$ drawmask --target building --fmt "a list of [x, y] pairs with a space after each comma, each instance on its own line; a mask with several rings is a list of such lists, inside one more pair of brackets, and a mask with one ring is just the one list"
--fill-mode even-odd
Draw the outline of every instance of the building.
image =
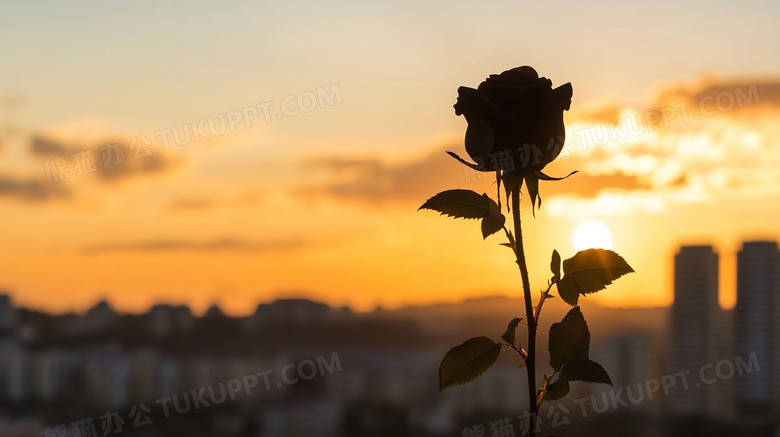
[[159, 304], [152, 307], [147, 316], [149, 323], [149, 328], [154, 336], [159, 337], [164, 337], [176, 332], [186, 331], [192, 328], [195, 322], [195, 318], [188, 307], [183, 305], [179, 306], [174, 306], [166, 304]]
[[334, 310], [326, 304], [306, 299], [279, 299], [271, 303], [265, 303], [258, 305], [256, 312], [244, 323], [247, 328], [252, 330], [260, 328], [263, 324], [286, 323], [306, 323], [324, 321], [334, 316]]
[[738, 412], [769, 416], [774, 409], [780, 409], [780, 365], [780, 351], [780, 325], [775, 316], [780, 313], [780, 253], [776, 242], [756, 241], [744, 243], [737, 256], [737, 300], [734, 319], [735, 355], [741, 356], [747, 359], [751, 353], [755, 353], [761, 371], [741, 376], [735, 387], [736, 404]]
[[118, 321], [118, 315], [106, 301], [100, 301], [93, 307], [88, 310], [84, 318], [87, 329], [90, 332], [97, 332], [102, 331], [111, 327]]
[[[683, 246], [675, 256], [674, 263], [674, 301], [671, 312], [669, 373], [689, 371], [692, 379], [697, 377], [698, 370], [705, 364], [717, 362], [727, 350], [722, 346], [721, 335], [724, 317], [718, 302], [718, 266], [719, 258], [711, 246]], [[716, 384], [686, 389], [680, 383], [671, 389], [669, 399], [670, 413], [685, 416], [691, 415], [710, 416], [723, 413], [724, 405], [718, 391], [724, 389]]]
[[590, 354], [592, 359], [602, 365], [610, 376], [614, 387], [620, 387], [643, 382], [657, 375], [657, 368], [653, 364], [652, 348], [650, 340], [647, 335], [641, 332], [626, 331], [612, 336], [592, 346]]
[[0, 400], [4, 401], [19, 402], [27, 400], [29, 387], [29, 380], [30, 378], [28, 365], [29, 357], [22, 344], [18, 339], [7, 339], [0, 341]]
[[16, 324], [16, 311], [8, 294], [0, 294], [0, 335], [8, 334], [12, 332]]

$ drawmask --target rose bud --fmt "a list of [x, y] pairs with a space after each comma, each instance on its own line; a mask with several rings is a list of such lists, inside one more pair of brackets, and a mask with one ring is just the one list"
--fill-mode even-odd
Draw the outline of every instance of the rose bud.
[[465, 139], [466, 152], [478, 164], [463, 163], [481, 171], [502, 171], [522, 174], [533, 173], [541, 170], [559, 155], [565, 139], [563, 112], [571, 107], [572, 87], [569, 82], [553, 90], [551, 80], [539, 76], [529, 65], [505, 71], [499, 75], [491, 75], [476, 88], [459, 87], [457, 102], [454, 106], [457, 115], [464, 115], [468, 124]]

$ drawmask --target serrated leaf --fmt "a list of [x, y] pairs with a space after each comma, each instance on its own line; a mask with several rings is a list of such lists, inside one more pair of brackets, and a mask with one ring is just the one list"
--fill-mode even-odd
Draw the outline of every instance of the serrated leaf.
[[605, 288], [614, 280], [626, 274], [634, 271], [621, 256], [611, 250], [599, 249], [588, 249], [579, 252], [573, 257], [563, 261], [564, 276], [557, 283], [559, 294], [564, 301], [573, 306], [577, 305], [580, 294], [594, 293]]
[[419, 209], [431, 209], [455, 218], [477, 219], [482, 218], [490, 213], [490, 205], [488, 197], [470, 190], [454, 189], [441, 192], [427, 200]]
[[515, 335], [516, 329], [518, 325], [522, 320], [522, 318], [516, 318], [509, 322], [507, 329], [503, 335], [501, 336], [503, 340], [510, 344], [514, 346], [515, 344]]
[[489, 236], [501, 230], [504, 226], [506, 218], [501, 212], [499, 207], [496, 202], [485, 194], [481, 195], [485, 198], [489, 206], [489, 213], [483, 217], [481, 225], [483, 239], [485, 239]]
[[496, 361], [500, 353], [501, 345], [494, 342], [485, 336], [472, 338], [462, 344], [451, 349], [445, 356], [440, 364], [439, 373], [439, 381], [440, 391], [445, 388], [469, 382], [475, 379], [491, 367]]
[[554, 383], [548, 384], [546, 392], [543, 399], [547, 401], [552, 401], [560, 399], [564, 397], [568, 394], [570, 389], [568, 381], [559, 377]]
[[569, 381], [579, 381], [593, 383], [603, 383], [612, 385], [612, 382], [606, 370], [599, 364], [589, 359], [573, 359], [564, 365], [559, 378]]
[[556, 279], [560, 277], [561, 263], [561, 258], [557, 250], [553, 250], [550, 267], [552, 272]]
[[568, 362], [575, 359], [588, 359], [590, 336], [587, 325], [579, 307], [574, 307], [567, 314], [561, 322], [555, 323], [551, 326], [549, 333], [548, 349], [550, 354], [550, 365], [556, 370], [560, 370]]

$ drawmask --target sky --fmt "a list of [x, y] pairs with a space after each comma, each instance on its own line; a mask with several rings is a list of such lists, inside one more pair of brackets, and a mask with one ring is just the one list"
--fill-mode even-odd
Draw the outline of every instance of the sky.
[[188, 304], [197, 314], [215, 303], [234, 316], [251, 313], [259, 302], [286, 297], [305, 297], [362, 310], [444, 302], [497, 294], [520, 296], [520, 274], [500, 235], [483, 240], [477, 223], [450, 219], [416, 208], [438, 191], [459, 188], [495, 194], [489, 179], [478, 179], [444, 152], [464, 153], [465, 120], [453, 111], [458, 86], [476, 87], [487, 75], [528, 64], [557, 85], [571, 82], [574, 92], [571, 110], [565, 114], [568, 141], [562, 155], [545, 169], [551, 176], [580, 171], [566, 181], [541, 183], [542, 207], [533, 218], [527, 201], [523, 202], [523, 224], [533, 289], [544, 287], [552, 249], [573, 257], [572, 233], [580, 223], [598, 219], [612, 231], [613, 247], [637, 270], [591, 298], [608, 307], [671, 305], [673, 256], [682, 244], [712, 244], [721, 257], [721, 304], [728, 309], [735, 303], [735, 253], [746, 239], [780, 239], [780, 118], [780, 59], [777, 55], [778, 2], [551, 2], [497, 1], [361, 2], [351, 0], [330, 2], [150, 2], [3, 2], [0, 6], [0, 236], [0, 285], [19, 305], [54, 312], [83, 311], [103, 299], [122, 312], [142, 312], [155, 303]]

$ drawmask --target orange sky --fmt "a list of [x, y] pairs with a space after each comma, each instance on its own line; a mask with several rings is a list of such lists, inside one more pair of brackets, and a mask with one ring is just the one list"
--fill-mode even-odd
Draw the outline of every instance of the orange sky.
[[[524, 228], [533, 288], [543, 287], [553, 248], [567, 258], [575, 253], [570, 239], [577, 225], [592, 218], [604, 222], [613, 233], [614, 247], [637, 271], [593, 298], [612, 306], [670, 305], [673, 256], [681, 243], [712, 243], [721, 255], [722, 305], [734, 305], [734, 254], [744, 239], [780, 237], [777, 221], [780, 200], [780, 61], [764, 54], [773, 49], [760, 25], [740, 30], [710, 28], [744, 12], [732, 10], [703, 11], [685, 5], [674, 18], [653, 10], [648, 17], [678, 26], [679, 34], [657, 36], [657, 28], [638, 21], [638, 12], [602, 2], [585, 6], [566, 3], [550, 7], [507, 5], [504, 14], [465, 2], [360, 6], [343, 2], [304, 8], [237, 3], [216, 12], [205, 6], [104, 6], [83, 17], [64, 10], [33, 11], [21, 3], [0, 6], [0, 176], [0, 285], [21, 305], [54, 311], [83, 310], [104, 298], [123, 311], [143, 311], [155, 302], [186, 303], [199, 313], [214, 302], [233, 315], [251, 313], [258, 302], [280, 297], [303, 296], [360, 309], [455, 300], [493, 294], [519, 295], [519, 273], [499, 234], [483, 241], [477, 224], [416, 210], [427, 198], [444, 189], [466, 188], [495, 195], [489, 180], [469, 181], [463, 167], [443, 152], [448, 149], [465, 156], [462, 139], [466, 124], [452, 109], [458, 85], [475, 86], [489, 74], [527, 63], [558, 84], [573, 82], [574, 98], [567, 117], [568, 147], [546, 171], [553, 176], [581, 171], [565, 181], [541, 184], [543, 205], [535, 220], [524, 205]], [[79, 176], [72, 154], [92, 151], [97, 169]], [[57, 157], [71, 172], [68, 179], [49, 182]], [[777, 4], [756, 4], [767, 12], [750, 16], [759, 21], [778, 17]], [[15, 22], [37, 19], [45, 30], [37, 34]], [[125, 154], [120, 163], [105, 144], [116, 144]], [[213, 138], [181, 138], [185, 128]], [[596, 29], [587, 24], [606, 15], [613, 18]], [[553, 37], [544, 36], [552, 23], [562, 24]], [[226, 123], [232, 127], [219, 136], [213, 130]]]

